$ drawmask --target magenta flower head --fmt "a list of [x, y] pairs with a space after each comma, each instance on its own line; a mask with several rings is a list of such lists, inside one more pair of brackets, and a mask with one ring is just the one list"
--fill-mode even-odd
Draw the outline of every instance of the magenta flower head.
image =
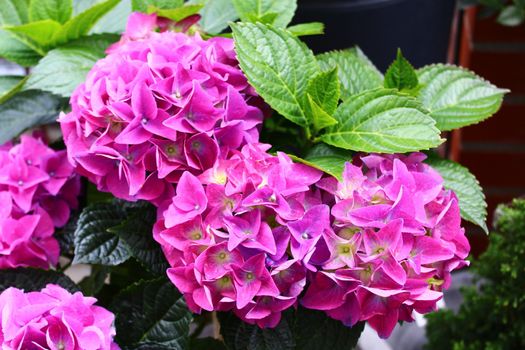
[[110, 192], [117, 197], [128, 200], [145, 199], [157, 204], [173, 194], [172, 184], [177, 183], [184, 172], [198, 175], [211, 168], [218, 159], [227, 159], [231, 153], [246, 144], [258, 141], [259, 127], [263, 119], [264, 104], [251, 87], [238, 66], [231, 38], [216, 38], [204, 41], [199, 35], [170, 31], [157, 32], [158, 22], [155, 15], [133, 14], [121, 42], [111, 47], [108, 56], [97, 63], [89, 73], [85, 82], [76, 89], [71, 99], [72, 111], [60, 118], [61, 125], [70, 161], [79, 173], [89, 178], [101, 190]]
[[73, 173], [73, 167], [69, 164], [65, 151], [55, 151], [48, 147], [39, 139], [29, 135], [22, 135], [19, 144], [14, 145], [10, 143], [0, 147], [0, 268], [9, 268], [23, 266], [29, 266], [46, 268], [57, 263], [59, 252], [58, 244], [53, 235], [55, 227], [62, 227], [67, 223], [72, 208], [77, 208], [77, 197], [80, 191], [79, 177]]
[[79, 292], [72, 294], [57, 285], [49, 284], [39, 292], [25, 292], [16, 288], [9, 288], [0, 294], [0, 313], [2, 317], [0, 327], [0, 341], [3, 349], [40, 349], [63, 350], [116, 350], [120, 348], [112, 341], [115, 334], [114, 321], [114, 315], [105, 309], [95, 305], [96, 299], [91, 297], [85, 297]]

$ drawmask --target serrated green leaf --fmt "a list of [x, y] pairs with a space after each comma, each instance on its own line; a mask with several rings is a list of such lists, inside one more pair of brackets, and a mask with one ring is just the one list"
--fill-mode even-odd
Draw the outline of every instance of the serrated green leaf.
[[351, 328], [346, 326], [341, 322], [328, 317], [324, 312], [320, 311], [312, 310], [300, 307], [297, 312], [296, 317], [295, 335], [297, 340], [297, 349], [306, 350], [328, 349], [333, 350], [343, 350], [354, 349], [364, 328], [365, 322], [358, 323]]
[[34, 126], [46, 124], [56, 121], [59, 113], [62, 108], [63, 102], [60, 98], [48, 93], [40, 91], [25, 91], [17, 94], [2, 104], [0, 104], [0, 145], [10, 140], [26, 129]]
[[206, 0], [203, 2], [204, 6], [200, 12], [201, 18], [199, 23], [205, 32], [215, 35], [220, 33], [228, 27], [228, 23], [235, 21], [238, 19], [237, 13], [232, 3], [232, 0]]
[[235, 46], [241, 68], [254, 88], [269, 105], [287, 119], [305, 128], [308, 136], [310, 127], [310, 121], [305, 111], [305, 105], [307, 101], [307, 89], [310, 78], [316, 75], [319, 71], [312, 52], [308, 47], [287, 31], [262, 24], [240, 23], [231, 25], [236, 45]]
[[60, 23], [65, 23], [71, 17], [73, 10], [72, 0], [36, 0], [30, 1], [29, 12], [29, 18], [31, 22], [43, 20], [52, 20], [56, 21]]
[[164, 278], [158, 280], [141, 282], [132, 286], [125, 290], [116, 297], [116, 301], [110, 309], [116, 313], [116, 319], [115, 323], [117, 332], [116, 339], [119, 345], [133, 349], [154, 349], [154, 347], [148, 347], [144, 344], [157, 344], [173, 349], [186, 349], [188, 341], [189, 325], [192, 318], [191, 314], [187, 308], [182, 296], [170, 282]]
[[286, 29], [291, 33], [296, 36], [302, 36], [319, 35], [324, 34], [324, 29], [325, 27], [323, 23], [319, 22], [311, 22], [307, 23], [303, 23], [291, 26], [290, 26]]
[[118, 226], [127, 215], [123, 207], [114, 203], [98, 203], [89, 206], [84, 209], [80, 215], [74, 235], [75, 255], [73, 262], [75, 264], [82, 263], [106, 265], [112, 266], [117, 265], [127, 260], [131, 257], [128, 246], [125, 243], [116, 233], [108, 231], [110, 228]]
[[54, 43], [54, 36], [61, 30], [62, 26], [60, 23], [53, 20], [42, 20], [16, 26], [7, 26], [3, 28], [12, 33], [14, 37], [41, 54], [45, 53], [45, 49], [50, 45]]
[[426, 162], [441, 174], [444, 180], [444, 187], [454, 191], [458, 198], [461, 214], [464, 219], [473, 223], [479, 226], [488, 234], [488, 229], [486, 225], [487, 207], [483, 191], [478, 181], [472, 173], [466, 168], [457, 163], [449, 160], [436, 158], [429, 158]]
[[321, 140], [331, 145], [338, 147], [356, 151], [390, 153], [417, 151], [438, 146], [442, 141], [439, 134], [439, 130], [435, 128], [435, 122], [415, 99], [394, 90], [376, 89], [359, 94], [350, 98], [341, 104], [334, 115], [339, 124], [329, 128], [325, 134], [320, 136]]
[[106, 14], [118, 4], [120, 0], [106, 0], [91, 7], [72, 18], [65, 23], [62, 28], [54, 37], [54, 41], [58, 44], [62, 44], [79, 38], [88, 34], [88, 33], [100, 18]]
[[341, 181], [346, 161], [347, 162], [352, 162], [352, 153], [346, 150], [335, 148], [323, 143], [321, 143], [316, 145], [309, 151], [305, 157], [306, 162], [311, 164], [315, 167], [333, 176]]
[[336, 111], [340, 95], [340, 86], [338, 76], [337, 67], [336, 67], [328, 71], [320, 72], [308, 82], [307, 92], [317, 104], [325, 110], [330, 115]]
[[109, 229], [109, 231], [117, 234], [126, 244], [130, 252], [146, 269], [154, 274], [160, 275], [164, 275], [169, 266], [159, 245], [153, 238], [152, 233], [152, 228], [156, 221], [156, 208], [146, 202], [138, 202], [126, 205], [127, 216], [124, 222], [117, 226]]
[[1, 57], [25, 67], [34, 66], [42, 56], [42, 55], [26, 44], [21, 42], [17, 39], [10, 33], [0, 28], [0, 57]]
[[313, 127], [314, 135], [319, 131], [327, 127], [334, 125], [339, 122], [329, 114], [317, 103], [314, 100], [310, 94], [307, 94], [308, 104], [309, 102], [308, 108], [308, 112], [309, 118], [312, 122]]
[[132, 0], [132, 11], [136, 11], [146, 13], [148, 10], [148, 5], [159, 9], [174, 9], [183, 6], [185, 0]]
[[87, 74], [96, 62], [105, 55], [104, 50], [113, 42], [118, 40], [117, 36], [105, 34], [93, 36], [71, 43], [66, 46], [49, 51], [47, 55], [35, 66], [26, 84], [25, 89], [38, 89], [50, 92], [65, 97], [69, 97], [75, 88], [84, 81]]
[[383, 77], [381, 73], [362, 52], [358, 47], [356, 47], [342, 51], [332, 51], [315, 56], [322, 70], [327, 71], [337, 67], [339, 79], [341, 83], [341, 96], [343, 100], [362, 92], [383, 86]]
[[[228, 349], [235, 350], [293, 350], [297, 349], [293, 331], [293, 326], [286, 317], [282, 318], [280, 323], [274, 328], [266, 328], [262, 329], [256, 325], [251, 325], [242, 321], [232, 313], [218, 313], [221, 327], [220, 330]], [[289, 312], [293, 312], [291, 309]]]
[[430, 111], [431, 115], [436, 121], [436, 126], [443, 131], [450, 130], [477, 123], [493, 115], [501, 106], [504, 94], [509, 91], [498, 88], [469, 71], [459, 67], [449, 65], [437, 64], [424, 67], [417, 72], [420, 83], [422, 87], [419, 93], [418, 98], [426, 109]]
[[[241, 20], [245, 22], [259, 22], [272, 25], [278, 28], [285, 28], [291, 21], [295, 13], [297, 6], [297, 0], [232, 0], [234, 6]], [[272, 14], [271, 17], [267, 15]]]
[[31, 268], [18, 268], [14, 269], [10, 269], [0, 270], [0, 293], [10, 287], [22, 289], [26, 292], [39, 291], [45, 287], [48, 283], [59, 285], [67, 290], [73, 292], [80, 291], [78, 287], [70, 278], [63, 274], [52, 270], [43, 270]]
[[384, 88], [392, 88], [396, 89], [400, 91], [405, 91], [415, 89], [418, 85], [418, 78], [415, 70], [408, 60], [404, 58], [400, 49], [399, 49], [397, 53], [397, 58], [390, 66], [385, 74], [384, 83]]
[[0, 76], [0, 104], [6, 101], [17, 93], [22, 88], [28, 78], [24, 76]]
[[198, 13], [203, 7], [203, 5], [188, 5], [182, 6], [178, 8], [172, 9], [161, 9], [154, 6], [150, 5], [147, 11], [149, 13], [155, 13], [162, 17], [168, 18], [172, 20], [177, 22], [182, 20], [188, 17]]
[[29, 0], [0, 0], [0, 25], [20, 25], [28, 22], [28, 16]]

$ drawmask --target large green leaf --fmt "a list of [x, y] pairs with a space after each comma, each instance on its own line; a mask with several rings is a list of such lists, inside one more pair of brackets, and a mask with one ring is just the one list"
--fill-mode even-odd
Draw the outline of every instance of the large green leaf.
[[25, 82], [27, 78], [23, 76], [0, 76], [0, 104], [1, 104], [13, 96], [21, 89]]
[[50, 19], [56, 21], [60, 23], [64, 23], [69, 20], [72, 14], [73, 10], [72, 0], [31, 0], [29, 10], [29, 15], [30, 21], [37, 21]]
[[228, 27], [228, 23], [238, 19], [237, 13], [232, 3], [232, 0], [205, 0], [201, 1], [194, 1], [189, 3], [204, 4], [204, 7], [200, 10], [201, 19], [199, 22], [204, 31], [210, 34], [219, 34]]
[[462, 217], [467, 220], [481, 227], [487, 233], [489, 232], [486, 225], [487, 207], [483, 191], [474, 175], [470, 173], [468, 169], [453, 161], [437, 158], [429, 158], [426, 162], [439, 172], [443, 178], [445, 188], [452, 190], [457, 195]]
[[146, 13], [148, 9], [148, 6], [152, 6], [161, 9], [174, 9], [180, 7], [184, 4], [184, 0], [132, 0], [132, 10], [135, 11]]
[[437, 122], [436, 126], [441, 130], [449, 130], [477, 123], [493, 115], [500, 107], [506, 90], [500, 89], [467, 70], [456, 66], [438, 64], [424, 67], [418, 71], [419, 82], [422, 86], [419, 95], [419, 99], [425, 107], [430, 111], [432, 116]]
[[415, 89], [418, 85], [418, 78], [415, 70], [408, 60], [405, 59], [402, 54], [400, 48], [397, 53], [397, 57], [395, 61], [391, 64], [387, 71], [385, 75], [385, 79], [384, 84], [385, 88], [394, 88], [401, 91]]
[[106, 0], [91, 7], [72, 18], [65, 23], [59, 32], [55, 35], [54, 39], [57, 44], [62, 44], [79, 38], [87, 34], [101, 17], [103, 16], [119, 3], [120, 0]]
[[0, 28], [0, 57], [26, 67], [35, 65], [42, 56], [42, 54], [37, 52], [34, 48], [20, 41], [12, 34]]
[[0, 104], [0, 145], [10, 140], [26, 129], [34, 126], [51, 123], [56, 120], [64, 102], [59, 98], [46, 92], [38, 91], [24, 91], [16, 95], [2, 104]]
[[307, 46], [287, 31], [258, 23], [239, 23], [231, 25], [236, 45], [235, 47], [242, 70], [256, 90], [269, 105], [287, 119], [305, 128], [308, 135], [311, 122], [308, 117], [305, 108], [307, 101], [307, 89], [309, 80], [319, 72], [314, 56]]
[[301, 23], [296, 25], [290, 26], [286, 28], [289, 32], [296, 36], [300, 36], [317, 35], [324, 34], [324, 29], [325, 27], [323, 23], [319, 22], [310, 22], [306, 23]]
[[306, 164], [321, 170], [333, 176], [339, 180], [342, 180], [342, 176], [346, 161], [347, 162], [352, 162], [352, 153], [347, 150], [333, 147], [323, 143], [321, 143], [316, 145], [309, 151], [304, 159], [299, 161]]
[[131, 0], [121, 0], [113, 9], [100, 18], [97, 22], [92, 28], [89, 33], [91, 34], [98, 33], [111, 33], [120, 34], [125, 31], [126, 26], [128, 18], [131, 13]]
[[120, 224], [126, 216], [126, 212], [122, 205], [112, 202], [110, 203], [96, 203], [85, 208], [82, 212], [78, 221], [74, 236], [75, 254], [73, 263], [82, 263], [108, 265], [112, 266], [117, 265], [125, 261], [131, 257], [128, 246], [124, 242], [116, 233], [108, 230]]
[[383, 77], [380, 72], [361, 51], [357, 46], [343, 51], [333, 51], [317, 55], [317, 59], [322, 70], [328, 71], [336, 67], [338, 68], [338, 73], [341, 84], [341, 95], [344, 100], [352, 96], [368, 90], [383, 86]]
[[336, 124], [338, 123], [332, 116], [336, 109], [339, 101], [340, 93], [340, 88], [337, 73], [337, 67], [327, 72], [320, 72], [310, 80], [307, 89], [308, 100], [310, 109], [309, 112], [310, 113], [309, 118], [312, 122], [314, 130], [314, 133], [326, 127]]
[[[293, 332], [293, 320], [283, 317], [281, 321], [276, 327], [271, 329], [267, 328], [260, 328], [256, 325], [251, 325], [242, 321], [232, 313], [219, 313], [220, 327], [221, 332], [228, 349], [235, 350], [292, 350], [296, 349], [296, 343]], [[294, 311], [290, 310], [287, 312], [291, 313]]]
[[334, 146], [356, 151], [390, 153], [415, 151], [438, 146], [442, 141], [439, 135], [439, 130], [435, 128], [435, 121], [427, 113], [416, 100], [406, 95], [398, 93], [394, 90], [376, 89], [359, 94], [348, 99], [339, 106], [334, 116], [339, 123], [329, 128], [325, 134], [319, 137], [323, 141]]
[[72, 292], [80, 291], [79, 290], [78, 286], [68, 277], [61, 273], [51, 270], [45, 270], [30, 268], [18, 268], [14, 269], [10, 269], [0, 270], [0, 293], [10, 287], [22, 289], [26, 292], [34, 291], [38, 291], [44, 288], [48, 284], [56, 284]]
[[133, 285], [119, 294], [115, 299], [116, 301], [110, 309], [116, 313], [116, 328], [117, 332], [116, 339], [119, 345], [132, 349], [154, 349], [158, 348], [181, 349], [187, 349], [189, 328], [192, 317], [181, 295], [173, 285], [164, 278], [156, 280], [141, 282]]
[[236, 10], [241, 20], [245, 22], [254, 22], [252, 23], [260, 22], [269, 24], [279, 28], [285, 28], [291, 21], [295, 13], [297, 6], [297, 0], [232, 0]]
[[3, 28], [12, 33], [18, 40], [34, 49], [41, 54], [45, 53], [45, 49], [54, 43], [54, 36], [60, 31], [62, 27], [60, 23], [56, 21], [47, 19], [28, 23], [17, 26], [7, 26]]
[[28, 22], [28, 12], [29, 0], [0, 0], [0, 25], [19, 25]]
[[104, 50], [110, 44], [118, 40], [118, 36], [105, 34], [107, 35], [100, 35], [92, 36], [50, 51], [37, 65], [33, 70], [26, 85], [26, 89], [38, 89], [51, 92], [58, 95], [66, 97], [70, 96], [74, 89], [85, 80], [86, 75], [96, 62], [100, 58], [104, 57]]

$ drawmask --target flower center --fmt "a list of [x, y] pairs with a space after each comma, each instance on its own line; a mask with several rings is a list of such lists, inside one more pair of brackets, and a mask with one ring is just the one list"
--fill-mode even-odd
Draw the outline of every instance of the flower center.
[[144, 117], [141, 119], [141, 123], [144, 125], [148, 123], [148, 119]]
[[221, 260], [225, 260], [227, 256], [228, 255], [224, 252], [220, 252], [218, 255], [219, 259]]
[[170, 155], [172, 156], [177, 154], [177, 149], [173, 146], [169, 146], [166, 148], [166, 152]]
[[254, 275], [252, 272], [248, 272], [246, 275], [246, 279], [249, 280], [253, 280], [255, 276]]

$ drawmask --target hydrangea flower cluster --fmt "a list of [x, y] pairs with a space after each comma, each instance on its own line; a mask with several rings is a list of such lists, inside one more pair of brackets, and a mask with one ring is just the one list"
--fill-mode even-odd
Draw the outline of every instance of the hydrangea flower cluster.
[[85, 82], [76, 89], [71, 98], [72, 112], [59, 118], [70, 160], [80, 174], [86, 176], [103, 191], [108, 191], [117, 197], [128, 200], [143, 199], [158, 203], [174, 194], [172, 184], [177, 182], [185, 170], [197, 175], [212, 167], [218, 158], [228, 158], [231, 151], [258, 140], [264, 105], [239, 68], [233, 48], [233, 39], [219, 37], [204, 41], [198, 33], [193, 35], [171, 31], [157, 32], [153, 30], [159, 25], [156, 16], [136, 13], [131, 16], [122, 41], [111, 47], [107, 56], [96, 64], [89, 73]]
[[119, 348], [113, 341], [115, 330], [113, 325], [114, 315], [106, 309], [95, 305], [96, 299], [91, 297], [85, 297], [79, 292], [72, 294], [57, 285], [49, 284], [39, 292], [25, 292], [16, 288], [8, 288], [0, 294], [0, 313], [2, 317], [0, 327], [0, 343], [3, 349], [40, 349], [63, 350], [118, 350]]
[[246, 322], [255, 323], [262, 327], [272, 327], [278, 324], [282, 311], [299, 303], [308, 308], [325, 311], [329, 316], [349, 326], [365, 319], [383, 338], [388, 336], [398, 320], [412, 320], [412, 311], [429, 312], [441, 297], [441, 289], [449, 284], [450, 271], [464, 265], [469, 247], [460, 224], [459, 208], [454, 194], [443, 189], [443, 179], [427, 165], [423, 164], [424, 155], [396, 156], [373, 155], [357, 157], [353, 164], [347, 163], [342, 183], [306, 165], [293, 163], [286, 154], [268, 155], [266, 145], [250, 144], [227, 160], [220, 160], [209, 170], [197, 177], [188, 172], [183, 174], [177, 187], [177, 193], [171, 202], [160, 208], [161, 218], [154, 227], [154, 237], [161, 244], [171, 266], [167, 275], [184, 295], [190, 308], [195, 312], [206, 310], [233, 311]]
[[73, 168], [68, 161], [66, 151], [55, 151], [44, 144], [39, 138], [29, 135], [22, 135], [19, 144], [14, 145], [10, 143], [0, 146], [0, 268], [9, 268], [27, 266], [46, 268], [57, 263], [59, 254], [59, 244], [53, 236], [55, 227], [63, 227], [69, 219], [71, 208], [76, 208], [78, 204], [77, 197], [80, 191], [80, 184], [79, 177], [74, 174]]

